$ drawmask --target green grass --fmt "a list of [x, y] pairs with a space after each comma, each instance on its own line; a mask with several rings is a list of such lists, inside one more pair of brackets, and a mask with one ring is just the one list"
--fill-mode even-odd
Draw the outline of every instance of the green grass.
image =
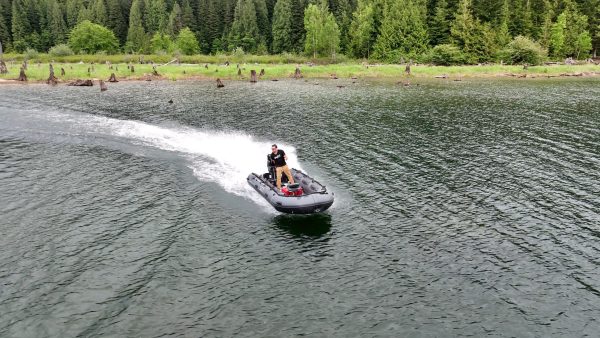
[[[222, 64], [227, 60], [217, 56], [194, 56], [194, 62], [206, 57], [208, 62], [173, 64], [156, 67], [161, 78], [170, 80], [193, 79], [204, 79], [248, 80], [252, 69], [259, 73], [261, 69], [265, 69], [265, 75], [262, 79], [279, 79], [291, 77], [297, 65], [301, 67], [304, 78], [330, 78], [333, 74], [339, 78], [388, 78], [406, 79], [405, 66], [392, 64], [370, 65], [353, 62], [313, 65], [297, 62], [241, 62], [242, 76], [238, 76], [237, 63], [232, 61], [229, 67]], [[566, 73], [577, 73], [600, 74], [600, 66], [591, 64], [570, 66], [564, 65], [540, 66], [531, 66], [527, 71], [521, 66], [488, 65], [478, 66], [436, 66], [422, 65], [412, 66], [412, 78], [432, 78], [436, 76], [447, 75], [452, 79], [474, 77], [491, 77], [512, 75], [545, 76], [556, 76]], [[78, 55], [64, 58], [54, 64], [55, 74], [63, 83], [77, 79], [100, 79], [107, 80], [113, 71], [119, 80], [130, 79], [142, 79], [152, 74], [152, 65], [133, 63], [135, 70], [134, 74], [129, 70], [126, 63], [118, 59], [125, 56], [112, 56], [112, 69], [106, 64], [95, 61], [93, 65], [79, 59], [86, 57]], [[26, 74], [30, 82], [45, 81], [50, 73], [45, 53], [38, 60], [30, 61]], [[17, 60], [7, 62], [9, 74], [0, 75], [0, 79], [17, 79], [21, 62], [16, 58], [12, 58]], [[171, 57], [163, 59], [146, 56], [145, 60], [154, 59], [157, 63], [170, 61]], [[66, 76], [61, 76], [60, 68], [65, 68]], [[11, 60], [10, 55], [5, 54], [5, 60]], [[93, 58], [99, 57], [93, 54]]]

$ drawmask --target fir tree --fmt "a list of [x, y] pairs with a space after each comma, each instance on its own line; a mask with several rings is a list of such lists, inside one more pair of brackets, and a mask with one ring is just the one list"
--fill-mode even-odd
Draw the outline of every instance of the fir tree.
[[127, 37], [126, 49], [129, 51], [138, 52], [144, 51], [147, 46], [147, 37], [142, 23], [143, 17], [143, 9], [142, 11], [143, 0], [134, 0], [131, 7], [129, 17], [129, 27]]
[[8, 28], [7, 20], [5, 14], [11, 12], [7, 9], [4, 9], [4, 5], [1, 1], [0, 4], [0, 42], [6, 51], [10, 45], [11, 38], [9, 29]]
[[107, 24], [107, 12], [105, 2], [105, 0], [94, 0], [92, 7], [92, 18], [93, 18], [92, 22], [98, 24], [102, 26], [106, 26]]
[[166, 24], [166, 20], [168, 17], [166, 8], [166, 4], [164, 0], [146, 0], [144, 6], [145, 12], [144, 19], [145, 27], [148, 33], [152, 34], [156, 32], [163, 32], [165, 28]]
[[428, 43], [427, 32], [422, 17], [421, 9], [417, 6], [413, 0], [400, 0], [396, 1], [388, 1], [385, 6], [383, 20], [381, 25], [380, 32], [374, 47], [374, 53], [376, 58], [391, 61], [398, 61], [402, 57], [414, 57], [426, 51]]
[[313, 57], [320, 56], [331, 55], [333, 58], [339, 49], [339, 38], [340, 32], [334, 16], [329, 11], [325, 1], [318, 6], [310, 3], [305, 12], [304, 25], [306, 30], [305, 49], [305, 53], [313, 55]]
[[238, 0], [235, 10], [234, 19], [229, 36], [230, 48], [233, 49], [237, 47], [241, 47], [248, 52], [255, 52], [260, 40], [259, 30], [257, 22], [256, 11], [254, 4], [254, 0]]
[[430, 32], [431, 44], [434, 45], [446, 44], [449, 40], [449, 33], [450, 29], [449, 20], [449, 12], [448, 5], [446, 0], [438, 0], [434, 11], [434, 15], [431, 17], [430, 24]]
[[167, 33], [173, 38], [177, 37], [180, 31], [183, 27], [183, 17], [181, 9], [179, 5], [175, 3], [169, 17], [167, 28]]
[[121, 6], [121, 2], [118, 0], [107, 0], [107, 27], [111, 29], [119, 40], [122, 43], [126, 41], [127, 33], [127, 26], [125, 18], [123, 12], [124, 12]]
[[349, 49], [354, 57], [369, 58], [372, 48], [376, 38], [375, 13], [374, 5], [368, 0], [359, 0], [357, 8], [353, 15], [353, 20], [350, 26], [349, 32], [350, 40]]
[[500, 21], [498, 29], [497, 40], [499, 45], [503, 47], [507, 45], [511, 40], [511, 36], [509, 31], [510, 13], [509, 4], [509, 0], [504, 0], [500, 16]]
[[278, 0], [274, 8], [272, 30], [272, 51], [275, 53], [290, 52], [294, 50], [293, 43], [291, 39], [292, 33], [292, 22], [293, 18], [292, 7], [292, 0]]
[[66, 42], [67, 38], [67, 27], [63, 17], [63, 13], [58, 2], [55, 0], [50, 0], [48, 8], [48, 27], [52, 36], [54, 45], [59, 44]]
[[188, 27], [193, 31], [197, 31], [197, 27], [192, 7], [191, 8], [190, 0], [184, 0], [183, 2], [182, 15], [182, 23], [184, 27]]
[[75, 27], [76, 23], [77, 25], [79, 12], [83, 4], [81, 0], [67, 0], [66, 5], [66, 23], [69, 28]]

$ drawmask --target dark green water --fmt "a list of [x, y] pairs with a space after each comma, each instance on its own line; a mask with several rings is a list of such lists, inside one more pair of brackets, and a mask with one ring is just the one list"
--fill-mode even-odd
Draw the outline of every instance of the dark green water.
[[[600, 326], [600, 82], [596, 79], [567, 80], [428, 82], [406, 88], [391, 84], [362, 82], [339, 89], [334, 81], [233, 83], [218, 91], [212, 82], [117, 83], [101, 94], [97, 87], [0, 86], [0, 337], [130, 336], [135, 337], [182, 336], [188, 337], [271, 336], [401, 337], [494, 336], [542, 337], [597, 336]], [[310, 217], [292, 217], [275, 213], [244, 181], [250, 171], [264, 171], [264, 158], [274, 141], [290, 154], [292, 165], [302, 168], [334, 190], [337, 200], [328, 213]]]

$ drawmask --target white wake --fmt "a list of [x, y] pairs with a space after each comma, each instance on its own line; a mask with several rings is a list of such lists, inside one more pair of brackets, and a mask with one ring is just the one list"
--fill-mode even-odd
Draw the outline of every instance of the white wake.
[[[227, 192], [248, 198], [262, 205], [266, 203], [246, 182], [246, 178], [250, 172], [261, 173], [266, 172], [266, 156], [270, 151], [271, 141], [258, 140], [251, 135], [241, 132], [230, 132], [208, 131], [182, 126], [164, 127], [136, 121], [124, 120], [88, 115], [69, 115], [55, 112], [52, 116], [63, 123], [68, 121], [71, 126], [78, 132], [115, 136], [129, 140], [136, 144], [178, 153], [189, 161], [189, 165], [198, 179], [202, 181], [218, 183]], [[278, 143], [279, 147], [285, 150], [288, 157], [288, 164], [292, 167], [302, 169], [297, 159], [295, 148], [288, 144]]]

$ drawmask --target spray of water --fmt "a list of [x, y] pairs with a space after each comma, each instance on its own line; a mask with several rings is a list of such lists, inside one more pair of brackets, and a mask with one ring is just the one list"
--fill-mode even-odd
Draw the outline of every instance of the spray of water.
[[[229, 132], [207, 131], [183, 126], [167, 127], [159, 126], [137, 121], [121, 120], [103, 117], [86, 115], [67, 115], [60, 113], [53, 116], [63, 122], [70, 121], [80, 132], [119, 137], [135, 144], [177, 153], [189, 161], [189, 165], [198, 179], [219, 184], [225, 191], [248, 198], [262, 205], [266, 203], [246, 182], [246, 178], [250, 172], [261, 173], [266, 172], [266, 155], [270, 150], [271, 142], [258, 140], [252, 136], [242, 132]], [[297, 159], [295, 148], [287, 143], [278, 145], [287, 152], [289, 166], [301, 169]]]

